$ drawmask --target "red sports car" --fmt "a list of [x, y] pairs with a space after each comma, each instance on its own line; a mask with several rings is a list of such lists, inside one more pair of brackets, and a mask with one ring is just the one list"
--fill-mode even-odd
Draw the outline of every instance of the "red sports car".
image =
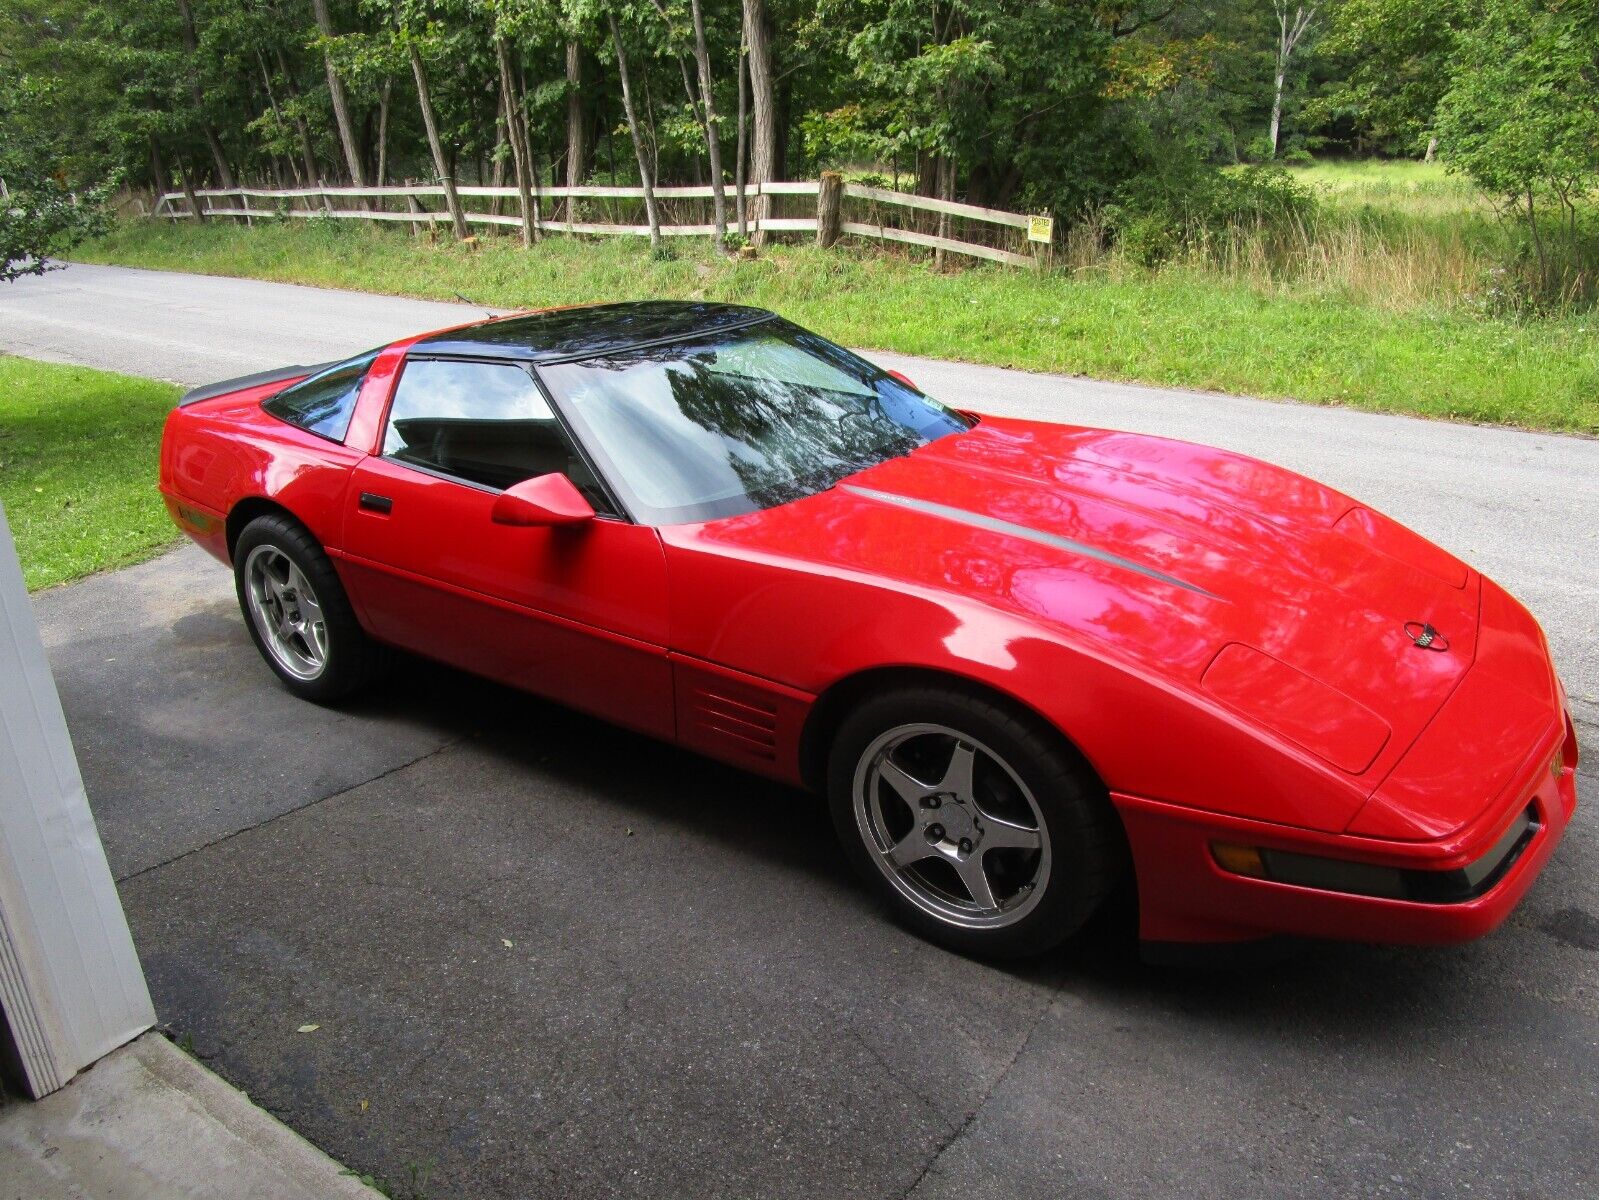
[[972, 953], [1031, 954], [1060, 943], [1130, 878], [1146, 944], [1242, 942], [1284, 934], [1413, 944], [1483, 935], [1510, 913], [1554, 850], [1575, 807], [1576, 736], [1537, 622], [1499, 586], [1399, 524], [1336, 491], [1256, 459], [1163, 438], [994, 417], [939, 405], [905, 380], [764, 310], [664, 301], [523, 313], [404, 340], [341, 363], [233, 380], [189, 393], [166, 423], [160, 487], [179, 527], [233, 569], [246, 623], [265, 660], [294, 694], [333, 702], [374, 679], [393, 646], [517, 686], [750, 770], [826, 792], [846, 852], [901, 918], [930, 938]]

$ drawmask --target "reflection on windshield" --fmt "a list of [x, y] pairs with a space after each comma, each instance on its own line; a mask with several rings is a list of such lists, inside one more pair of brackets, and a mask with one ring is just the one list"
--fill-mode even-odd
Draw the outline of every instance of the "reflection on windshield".
[[966, 427], [963, 419], [841, 348], [784, 322], [774, 320], [693, 340], [625, 350], [577, 362], [540, 367], [540, 371], [638, 520], [655, 525], [714, 519], [778, 505], [825, 490], [844, 477]]

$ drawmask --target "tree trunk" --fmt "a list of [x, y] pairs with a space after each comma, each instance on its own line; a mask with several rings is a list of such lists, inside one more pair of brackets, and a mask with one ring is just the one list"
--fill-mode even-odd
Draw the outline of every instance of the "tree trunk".
[[[937, 190], [940, 199], [951, 202], [954, 197], [955, 174], [956, 170], [953, 156], [941, 155], [938, 160], [937, 172], [938, 180]], [[947, 212], [939, 214], [937, 236], [946, 239], [951, 238], [951, 216]], [[935, 269], [942, 271], [946, 262], [946, 253], [943, 247], [937, 247], [935, 251]]]
[[203, 224], [207, 218], [200, 206], [193, 184], [193, 172], [190, 163], [180, 159], [178, 163], [182, 178], [182, 190], [189, 208], [198, 224]]
[[386, 185], [387, 174], [388, 126], [391, 101], [392, 79], [385, 79], [381, 95], [378, 128], [378, 153], [375, 186], [382, 187]]
[[[189, 88], [196, 118], [200, 119], [203, 135], [215, 165], [219, 186], [228, 191], [236, 187], [236, 182], [215, 129], [203, 118], [204, 100], [198, 77], [192, 74], [189, 77]], [[192, 8], [188, 0], [177, 0], [181, 21], [183, 47], [192, 62], [197, 57], [197, 37]]]
[[[535, 243], [540, 239], [540, 229], [542, 221], [542, 204], [540, 164], [534, 149], [527, 116], [528, 109], [527, 72], [525, 66], [515, 74], [512, 85], [517, 115], [517, 127], [528, 183], [529, 198], [531, 202], [530, 227], [529, 234], [531, 241]], [[556, 172], [552, 163], [551, 178], [555, 178]]]
[[[310, 187], [315, 185], [319, 177], [316, 160], [308, 123], [303, 116], [296, 114], [295, 123], [299, 136], [305, 176], [305, 186]], [[280, 74], [291, 99], [297, 99], [299, 95], [281, 48], [276, 53]]]
[[[276, 99], [266, 61], [263, 55], [257, 50], [256, 56], [267, 98], [277, 126], [281, 129], [285, 123], [282, 111]], [[283, 190], [287, 187], [283, 166], [277, 154], [273, 153], [271, 157], [271, 165], [279, 190]], [[294, 174], [299, 175], [291, 157], [289, 165]]]
[[620, 30], [615, 15], [610, 15], [610, 25], [615, 49], [625, 111], [640, 173], [652, 251], [660, 246], [660, 230], [651, 176], [632, 97], [630, 76]]
[[1285, 77], [1285, 65], [1280, 58], [1275, 80], [1274, 98], [1271, 114], [1269, 136], [1269, 157], [1275, 159], [1278, 147], [1282, 105]]
[[[565, 182], [568, 187], [581, 186], [584, 180], [587, 155], [587, 134], [581, 90], [582, 82], [582, 68], [581, 47], [576, 41], [569, 41], [565, 49], [565, 73], [568, 86], [567, 103], [567, 140]], [[568, 223], [576, 219], [577, 198], [568, 197], [566, 211]]]
[[1279, 23], [1280, 34], [1276, 60], [1274, 96], [1269, 134], [1269, 156], [1274, 159], [1277, 153], [1286, 74], [1292, 54], [1316, 16], [1317, 5], [1296, 5], [1290, 22], [1286, 0], [1274, 0], [1274, 7]]
[[[157, 202], [163, 197], [173, 192], [172, 184], [166, 172], [154, 134], [149, 133], [148, 138], [151, 160], [152, 180], [157, 192]], [[170, 202], [167, 210], [171, 212]]]
[[419, 102], [429, 145], [436, 171], [443, 185], [456, 237], [461, 240], [468, 238], [469, 233], [453, 175], [448, 167], [439, 134], [424, 67], [418, 49], [413, 44], [409, 46], [409, 55], [415, 80]]
[[[497, 188], [504, 186], [505, 170], [505, 158], [508, 151], [508, 131], [510, 120], [509, 103], [502, 85], [497, 109], [495, 145], [491, 155], [492, 163], [492, 174], [488, 181], [490, 186]], [[490, 214], [500, 216], [502, 209], [501, 197], [497, 195], [490, 198]], [[492, 234], [498, 234], [498, 226], [491, 225], [488, 231]], [[479, 182], [483, 182], [483, 174], [480, 166]]]
[[710, 58], [705, 31], [701, 0], [690, 0], [695, 37], [695, 53], [704, 118], [711, 179], [717, 247], [721, 247], [726, 238], [727, 228], [726, 206], [719, 137], [713, 94]]
[[[343, 84], [330, 56], [324, 53], [324, 66], [334, 115], [350, 179], [356, 187], [365, 187], [364, 174], [350, 118], [347, 99]], [[326, 0], [312, 0], [313, 13], [318, 30], [325, 38], [335, 35]]]
[[1436, 155], [1438, 144], [1438, 138], [1435, 136], [1430, 136], [1425, 150], [1424, 159], [1425, 163], [1434, 161]]
[[[777, 134], [776, 105], [770, 39], [765, 0], [743, 0], [743, 31], [747, 47], [753, 123], [750, 170], [752, 179], [758, 183], [774, 182], [777, 157]], [[766, 213], [767, 197], [757, 197], [753, 207], [753, 218], [757, 222], [754, 240], [758, 243], [764, 240], [757, 221]]]
[[742, 239], [748, 236], [746, 195], [747, 177], [748, 76], [745, 51], [741, 35], [738, 59], [738, 104], [735, 177], [738, 234]]
[[1538, 228], [1533, 189], [1529, 187], [1525, 194], [1530, 232], [1538, 262], [1540, 288], [1546, 283], [1548, 275], [1547, 260], [1544, 245]]
[[509, 50], [503, 38], [496, 38], [496, 46], [503, 104], [507, 118], [507, 136], [510, 142], [519, 196], [523, 247], [530, 247], [535, 239], [535, 217], [529, 177], [532, 169], [529, 148], [526, 144], [521, 108], [513, 81]]

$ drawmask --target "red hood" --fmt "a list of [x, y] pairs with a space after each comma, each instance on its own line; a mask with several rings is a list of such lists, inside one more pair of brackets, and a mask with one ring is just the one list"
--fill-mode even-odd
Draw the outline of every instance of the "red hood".
[[[1140, 671], [1201, 692], [1310, 750], [1352, 777], [1373, 771], [1361, 784], [1368, 792], [1443, 704], [1474, 659], [1481, 580], [1464, 564], [1401, 526], [1312, 480], [1244, 456], [1158, 437], [984, 417], [978, 426], [851, 477], [819, 497], [710, 526], [721, 540], [961, 595], [1059, 629]], [[1404, 628], [1429, 623], [1449, 642], [1447, 653], [1419, 651]]]

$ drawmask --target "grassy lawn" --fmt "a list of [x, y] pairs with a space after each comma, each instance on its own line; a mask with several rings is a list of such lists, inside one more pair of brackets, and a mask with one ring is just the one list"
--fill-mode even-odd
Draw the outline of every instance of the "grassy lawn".
[[172, 385], [82, 368], [0, 356], [0, 497], [17, 546], [28, 588], [41, 588], [144, 558], [178, 536], [157, 494], [157, 458], [162, 423], [180, 390]]
[[75, 256], [84, 260], [446, 299], [460, 293], [488, 306], [523, 307], [656, 297], [707, 298], [766, 306], [845, 344], [1005, 366], [1533, 428], [1599, 433], [1599, 343], [1584, 317], [1513, 322], [1441, 305], [1386, 308], [1316, 280], [1232, 277], [1202, 266], [1170, 266], [1156, 274], [1127, 267], [1041, 273], [984, 267], [936, 275], [926, 263], [862, 249], [772, 245], [755, 262], [723, 259], [699, 241], [677, 243], [675, 261], [653, 262], [640, 238], [584, 242], [555, 236], [526, 252], [512, 238], [488, 238], [474, 251], [359, 222], [293, 221], [246, 228], [214, 222], [201, 226], [129, 222]]
[[1289, 168], [1290, 174], [1325, 198], [1343, 206], [1368, 205], [1379, 208], [1402, 210], [1417, 215], [1487, 214], [1492, 208], [1479, 191], [1463, 176], [1449, 172], [1442, 162], [1432, 162], [1364, 159], [1360, 160], [1332, 160], [1308, 166]]

